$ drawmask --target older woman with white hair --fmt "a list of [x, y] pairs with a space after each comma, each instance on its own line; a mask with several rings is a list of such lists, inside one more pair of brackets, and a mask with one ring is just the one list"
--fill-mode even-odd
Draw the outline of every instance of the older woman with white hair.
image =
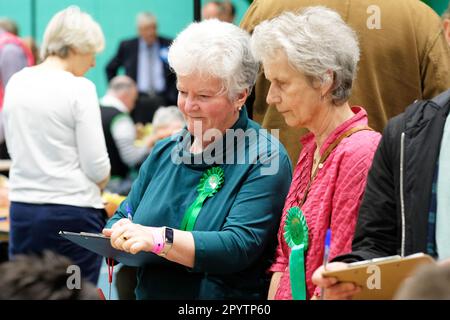
[[103, 133], [95, 85], [82, 76], [95, 64], [95, 55], [104, 48], [104, 37], [100, 27], [88, 14], [75, 7], [70, 7], [54, 15], [46, 28], [42, 45], [42, 64], [24, 69], [13, 76], [7, 85], [4, 108], [6, 141], [12, 161], [10, 173], [10, 236], [9, 251], [11, 257], [18, 254], [39, 253], [46, 249], [52, 250], [68, 257], [81, 268], [82, 276], [96, 284], [101, 264], [100, 257], [61, 238], [57, 233], [62, 230], [101, 232], [105, 222], [101, 190], [106, 184], [111, 170]]
[[[276, 139], [260, 131], [260, 126], [248, 118], [244, 104], [255, 82], [258, 66], [250, 51], [250, 35], [234, 25], [216, 20], [207, 20], [200, 23], [193, 23], [177, 36], [169, 51], [169, 62], [178, 77], [178, 105], [188, 125], [181, 132], [156, 144], [150, 156], [141, 167], [139, 176], [127, 198], [122, 204], [104, 231], [105, 235], [110, 236], [112, 247], [135, 254], [142, 251], [149, 252], [150, 258], [146, 264], [138, 268], [137, 299], [260, 299], [265, 297], [270, 279], [265, 275], [276, 245], [276, 233], [284, 199], [290, 183], [291, 167], [286, 151]], [[264, 171], [275, 164], [275, 170]]]
[[285, 203], [278, 236], [279, 245], [276, 254], [276, 260], [270, 269], [273, 273], [269, 295], [269, 299], [304, 299], [312, 297], [316, 289], [311, 281], [312, 272], [323, 263], [327, 230], [331, 230], [330, 258], [350, 251], [358, 212], [366, 182], [366, 177], [381, 135], [369, 129], [366, 110], [359, 106], [350, 107], [348, 102], [359, 59], [358, 43], [354, 31], [344, 23], [338, 13], [324, 7], [309, 7], [299, 14], [285, 13], [269, 21], [265, 21], [255, 28], [252, 39], [252, 49], [256, 57], [262, 62], [266, 77], [271, 83], [266, 101], [277, 108], [289, 126], [307, 128], [311, 132], [300, 139], [303, 146], [294, 174], [293, 181]]

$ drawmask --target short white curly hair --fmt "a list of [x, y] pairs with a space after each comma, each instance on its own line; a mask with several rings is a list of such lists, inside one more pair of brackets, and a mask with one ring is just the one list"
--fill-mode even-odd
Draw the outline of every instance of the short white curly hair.
[[169, 64], [176, 74], [184, 76], [196, 73], [206, 76], [211, 76], [222, 80], [223, 86], [223, 91], [228, 93], [228, 97], [232, 99], [247, 89], [249, 93], [254, 85], [258, 71], [259, 65], [253, 56], [250, 49], [250, 36], [247, 32], [232, 24], [220, 21], [216, 19], [209, 19], [201, 22], [192, 23], [177, 36], [169, 50], [168, 56]]

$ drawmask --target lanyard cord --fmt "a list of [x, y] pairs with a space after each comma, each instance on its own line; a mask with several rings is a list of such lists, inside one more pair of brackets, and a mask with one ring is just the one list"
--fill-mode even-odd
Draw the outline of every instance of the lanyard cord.
[[111, 292], [113, 276], [114, 268], [114, 263], [113, 259], [109, 258], [107, 258], [108, 270], [108, 275], [109, 289], [108, 300], [111, 300]]

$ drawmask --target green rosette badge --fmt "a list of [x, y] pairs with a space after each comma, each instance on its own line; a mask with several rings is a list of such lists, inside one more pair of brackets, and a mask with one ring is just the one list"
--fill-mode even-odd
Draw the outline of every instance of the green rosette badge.
[[294, 300], [306, 300], [306, 290], [305, 271], [304, 256], [308, 246], [308, 227], [302, 211], [299, 207], [296, 206], [288, 209], [286, 221], [284, 228], [284, 238], [291, 249], [291, 253], [289, 259], [290, 278], [292, 294]]
[[189, 207], [186, 211], [181, 225], [181, 230], [192, 231], [194, 227], [199, 214], [206, 199], [215, 195], [222, 187], [224, 183], [224, 170], [220, 167], [214, 167], [209, 169], [203, 174], [197, 187], [198, 195], [194, 201]]

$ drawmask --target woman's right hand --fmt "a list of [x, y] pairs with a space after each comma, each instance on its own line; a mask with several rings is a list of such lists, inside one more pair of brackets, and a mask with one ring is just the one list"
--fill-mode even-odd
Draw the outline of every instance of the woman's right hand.
[[[111, 229], [103, 229], [102, 233], [106, 236], [110, 237], [111, 244], [113, 248], [133, 254], [135, 254], [141, 251], [152, 252], [154, 244], [151, 228], [138, 224], [133, 223], [128, 219], [124, 218], [116, 222]], [[162, 230], [158, 231], [162, 233]]]
[[[352, 282], [339, 282], [336, 278], [323, 276], [324, 267], [322, 265], [314, 272], [312, 278], [312, 282], [320, 288], [324, 289], [324, 295], [323, 299], [328, 300], [351, 300], [355, 294], [359, 293], [362, 290]], [[341, 270], [347, 268], [347, 264], [342, 262], [334, 262], [327, 264], [326, 271], [332, 271]]]

